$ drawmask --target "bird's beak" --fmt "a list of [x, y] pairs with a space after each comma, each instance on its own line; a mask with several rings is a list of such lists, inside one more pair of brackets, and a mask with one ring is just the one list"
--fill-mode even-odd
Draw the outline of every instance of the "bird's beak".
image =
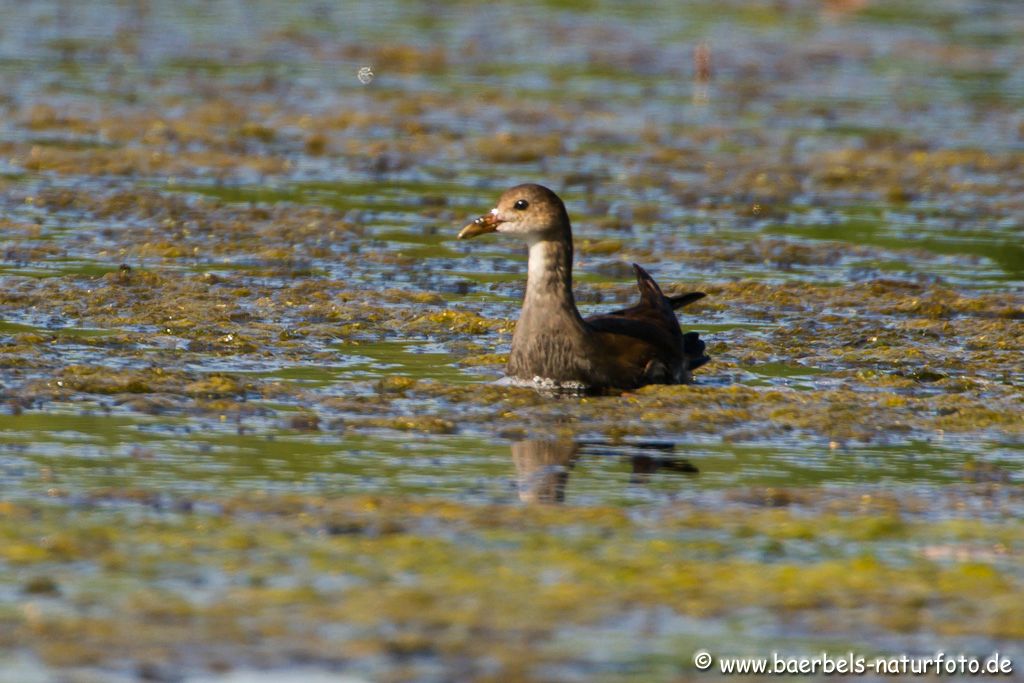
[[465, 239], [475, 237], [482, 234], [491, 233], [496, 231], [499, 225], [503, 222], [497, 215], [495, 210], [478, 218], [464, 227], [458, 234], [457, 239]]

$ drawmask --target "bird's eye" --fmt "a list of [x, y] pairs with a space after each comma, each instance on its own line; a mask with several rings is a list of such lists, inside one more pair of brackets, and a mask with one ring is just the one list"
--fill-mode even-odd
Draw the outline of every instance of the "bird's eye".
[[519, 199], [514, 204], [514, 209], [521, 211], [527, 209], [529, 205], [528, 201], [524, 199]]

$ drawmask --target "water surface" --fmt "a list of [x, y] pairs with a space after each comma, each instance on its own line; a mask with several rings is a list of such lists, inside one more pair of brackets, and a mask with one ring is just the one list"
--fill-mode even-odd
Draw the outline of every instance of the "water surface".
[[[315, 680], [678, 680], [696, 675], [692, 653], [751, 654], [1002, 652], [1024, 663], [1021, 559], [1024, 270], [1023, 22], [1010, 2], [655, 3], [641, 9], [594, 1], [467, 5], [275, 3], [27, 2], [0, 1], [0, 311], [0, 680]], [[680, 314], [684, 328], [702, 333], [713, 359], [692, 384], [597, 397], [553, 397], [499, 383], [524, 284], [525, 249], [497, 236], [456, 243], [457, 230], [517, 182], [543, 182], [564, 197], [574, 221], [576, 294], [585, 315], [635, 298], [630, 262], [642, 263], [669, 292], [699, 290], [710, 295]]]

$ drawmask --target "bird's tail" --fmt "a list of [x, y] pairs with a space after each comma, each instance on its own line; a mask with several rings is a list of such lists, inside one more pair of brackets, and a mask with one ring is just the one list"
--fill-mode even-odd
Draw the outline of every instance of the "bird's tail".
[[690, 292], [688, 293], [675, 295], [666, 297], [666, 298], [673, 309], [679, 309], [703, 298], [707, 295], [702, 292]]
[[694, 332], [688, 332], [683, 335], [683, 349], [687, 364], [687, 370], [691, 371], [700, 367], [710, 361], [710, 357], [705, 352], [706, 346], [704, 341], [700, 339], [698, 333]]

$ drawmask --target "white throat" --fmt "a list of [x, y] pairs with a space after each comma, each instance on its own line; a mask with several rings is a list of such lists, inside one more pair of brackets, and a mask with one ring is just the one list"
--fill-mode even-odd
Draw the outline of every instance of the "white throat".
[[528, 242], [529, 247], [528, 270], [522, 320], [531, 326], [540, 325], [546, 326], [566, 317], [576, 322], [583, 323], [576, 308], [572, 291], [571, 262], [571, 246], [554, 240], [531, 238]]
[[527, 287], [537, 286], [547, 278], [557, 265], [557, 257], [548, 246], [547, 241], [531, 236], [528, 242], [528, 270]]

